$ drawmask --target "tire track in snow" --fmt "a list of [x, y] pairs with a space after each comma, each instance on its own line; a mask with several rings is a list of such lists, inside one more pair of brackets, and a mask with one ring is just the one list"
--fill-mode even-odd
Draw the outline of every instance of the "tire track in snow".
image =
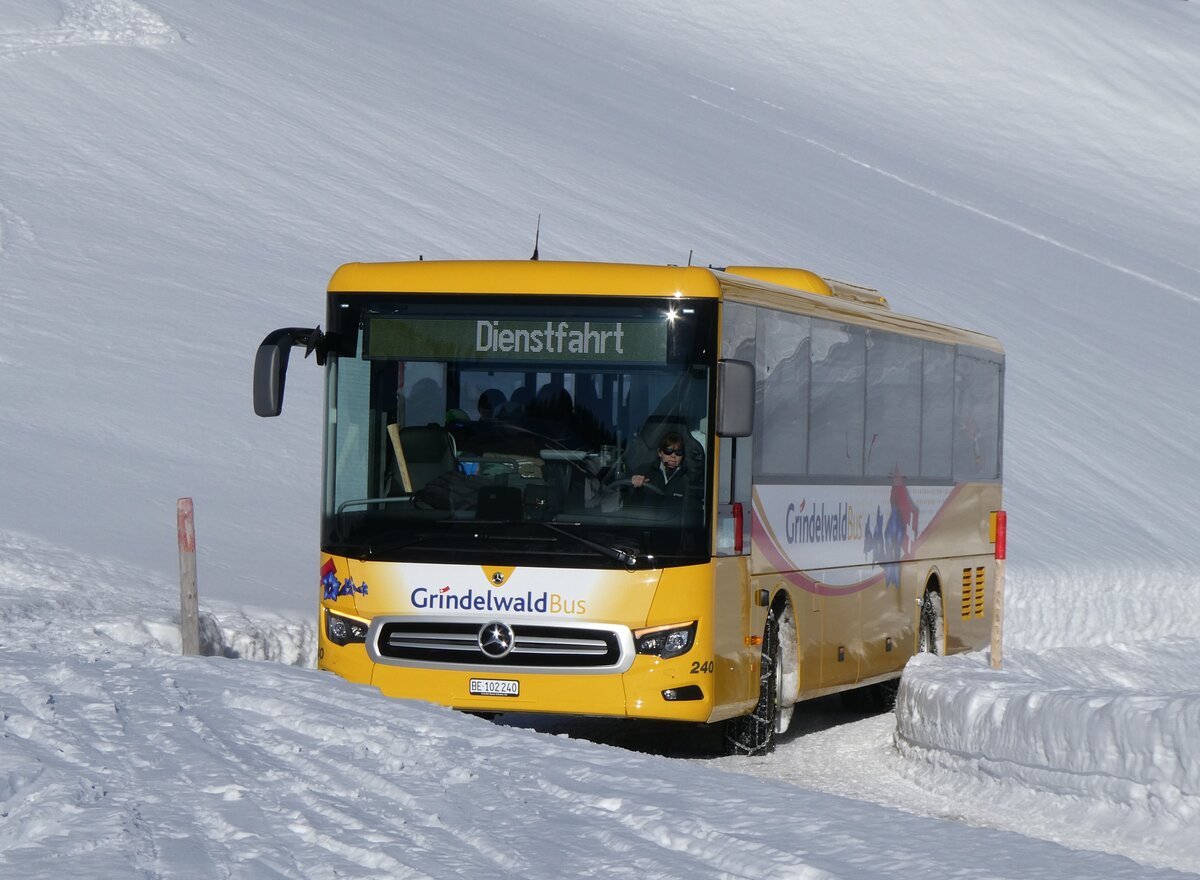
[[[300, 694], [266, 700], [248, 700], [240, 694], [225, 694], [222, 702], [241, 720], [235, 729], [247, 732], [244, 742], [229, 741], [231, 751], [252, 747], [268, 758], [256, 762], [259, 767], [270, 763], [280, 775], [279, 796], [269, 809], [283, 818], [297, 840], [365, 870], [381, 871], [392, 876], [435, 876], [452, 869], [454, 862], [470, 861], [474, 872], [504, 876], [527, 876], [537, 867], [522, 854], [491, 843], [492, 829], [473, 827], [464, 832], [459, 819], [480, 796], [477, 787], [490, 788], [481, 778], [482, 768], [451, 767], [437, 786], [406, 780], [405, 765], [421, 765], [429, 760], [427, 748], [447, 745], [435, 722], [442, 710], [432, 710], [431, 725], [408, 730], [414, 745], [381, 720], [362, 726], [324, 717], [318, 712], [297, 712], [297, 706], [309, 701]], [[296, 718], [292, 732], [281, 737], [274, 719], [281, 714]], [[482, 797], [506, 804], [503, 792], [490, 792]], [[297, 748], [297, 738], [307, 744]]]
[[[592, 768], [572, 768], [563, 773], [540, 780], [540, 788], [547, 795], [560, 801], [563, 811], [579, 817], [581, 826], [611, 849], [622, 849], [630, 861], [637, 864], [656, 863], [656, 870], [669, 870], [673, 876], [788, 877], [797, 880], [831, 880], [835, 876], [816, 866], [802, 863], [804, 853], [779, 848], [767, 840], [754, 839], [742, 830], [720, 827], [699, 814], [682, 819], [662, 806], [623, 797], [620, 790], [635, 791], [639, 783], [636, 778], [614, 779], [611, 772], [598, 777]], [[603, 788], [608, 788], [607, 793], [596, 793]], [[631, 838], [642, 846], [632, 845]]]

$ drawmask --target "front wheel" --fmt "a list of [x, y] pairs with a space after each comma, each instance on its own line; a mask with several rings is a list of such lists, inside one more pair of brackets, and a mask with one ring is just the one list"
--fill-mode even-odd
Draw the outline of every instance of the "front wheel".
[[780, 645], [779, 630], [776, 608], [771, 608], [768, 614], [763, 636], [759, 683], [759, 699], [753, 711], [748, 715], [733, 718], [726, 722], [726, 743], [730, 755], [757, 755], [766, 754], [773, 750], [781, 710], [783, 677], [780, 668]]

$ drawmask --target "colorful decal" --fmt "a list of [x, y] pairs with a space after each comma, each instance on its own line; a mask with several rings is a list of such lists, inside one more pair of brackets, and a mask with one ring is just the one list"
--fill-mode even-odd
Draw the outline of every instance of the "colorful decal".
[[322, 566], [320, 583], [323, 591], [323, 600], [335, 601], [343, 596], [368, 595], [368, 586], [366, 582], [355, 584], [353, 577], [348, 575], [345, 581], [340, 581], [336, 575], [336, 564], [330, 559]]
[[890, 500], [890, 513], [885, 525], [881, 508], [876, 511], [874, 529], [868, 521], [864, 538], [864, 554], [870, 561], [882, 565], [887, 586], [900, 587], [900, 561], [911, 557], [916, 538], [920, 532], [919, 525], [920, 512], [901, 476], [897, 473], [893, 479]]
[[950, 486], [909, 487], [898, 473], [889, 486], [760, 485], [754, 489], [754, 518], [752, 530], [755, 552], [766, 565], [806, 591], [827, 595], [854, 593], [874, 585], [900, 587], [900, 562], [913, 558], [917, 545], [955, 489]]

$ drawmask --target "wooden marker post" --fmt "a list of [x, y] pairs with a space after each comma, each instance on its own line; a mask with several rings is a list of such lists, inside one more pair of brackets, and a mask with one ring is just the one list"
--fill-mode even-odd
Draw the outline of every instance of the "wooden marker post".
[[993, 669], [1001, 669], [1002, 659], [1002, 648], [1004, 592], [1006, 554], [1006, 511], [996, 511], [995, 556], [996, 564], [995, 583], [993, 589], [993, 614], [991, 638], [990, 664]]
[[179, 554], [181, 615], [182, 654], [186, 656], [200, 656], [199, 639], [198, 602], [196, 566], [196, 553], [193, 500], [189, 497], [177, 499], [177, 526]]

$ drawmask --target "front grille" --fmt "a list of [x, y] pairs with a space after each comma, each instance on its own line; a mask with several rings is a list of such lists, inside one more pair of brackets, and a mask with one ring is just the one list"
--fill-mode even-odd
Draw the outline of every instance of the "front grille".
[[480, 649], [478, 638], [483, 622], [426, 621], [394, 619], [378, 625], [378, 635], [371, 642], [379, 662], [407, 665], [465, 666], [488, 669], [529, 669], [551, 671], [587, 670], [602, 671], [619, 671], [627, 652], [618, 631], [603, 628], [510, 622], [514, 637], [512, 650], [502, 658], [491, 658]]

